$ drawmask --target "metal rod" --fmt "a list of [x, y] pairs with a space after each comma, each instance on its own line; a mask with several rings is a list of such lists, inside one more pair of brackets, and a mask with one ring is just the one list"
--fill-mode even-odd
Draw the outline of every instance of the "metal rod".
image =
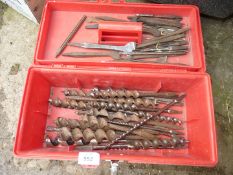
[[[141, 48], [155, 44], [159, 42], [161, 41], [159, 40], [165, 39], [165, 38], [180, 34], [185, 32], [189, 30], [189, 28], [182, 28], [184, 29], [180, 29], [174, 32], [172, 32], [164, 36], [159, 37], [155, 39], [152, 39], [148, 41], [137, 46], [137, 48]], [[177, 37], [176, 39], [178, 39]]]
[[56, 56], [54, 57], [58, 57], [65, 48], [66, 47], [68, 42], [72, 39], [74, 35], [80, 28], [86, 19], [87, 17], [88, 16], [84, 15], [82, 17], [76, 25], [68, 36], [62, 44], [58, 49], [56, 53]]
[[74, 57], [80, 58], [84, 57], [82, 58], [89, 57], [110, 57], [114, 59], [120, 59], [120, 54], [117, 52], [113, 51], [109, 51], [107, 52], [71, 52], [62, 54], [63, 56]]
[[[158, 126], [152, 126], [154, 127], [146, 126], [141, 126], [142, 129], [146, 129], [151, 130], [162, 132], [161, 134], [162, 136], [164, 132], [165, 133], [169, 134], [170, 137], [170, 134], [181, 135], [183, 135], [183, 133], [178, 131], [174, 131], [170, 129], [165, 128]], [[123, 122], [114, 121], [110, 121], [109, 119], [108, 123], [119, 125], [130, 127], [133, 127], [134, 125], [135, 124]]]

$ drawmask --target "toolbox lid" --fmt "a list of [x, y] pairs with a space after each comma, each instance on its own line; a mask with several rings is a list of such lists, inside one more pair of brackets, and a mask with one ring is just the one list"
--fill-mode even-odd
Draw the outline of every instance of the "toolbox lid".
[[[205, 72], [206, 68], [205, 63], [204, 49], [199, 12], [198, 7], [187, 5], [165, 5], [138, 3], [131, 3], [121, 2], [117, 3], [113, 2], [88, 2], [66, 1], [60, 0], [62, 1], [48, 1], [44, 8], [34, 58], [34, 64], [42, 66], [73, 67], [98, 69], [99, 68], [109, 70], [117, 70], [142, 71], [144, 72], [153, 71], [174, 72], [172, 71], [191, 72]], [[182, 23], [186, 26], [190, 28], [190, 30], [187, 34], [187, 39], [189, 42], [189, 51], [187, 55], [172, 57], [167, 58], [169, 63], [181, 63], [180, 65], [176, 64], [141, 63], [131, 62], [114, 62], [111, 57], [78, 58], [66, 57], [61, 55], [56, 58], [55, 56], [58, 49], [84, 14], [89, 18], [96, 16], [108, 16], [123, 19], [127, 19], [127, 16], [131, 16], [136, 14], [146, 14], [169, 15], [177, 15], [183, 17]], [[73, 42], [83, 42], [98, 43], [98, 29], [85, 29], [85, 26], [88, 20], [88, 18], [70, 41]], [[96, 50], [79, 48], [75, 47], [67, 46], [62, 53], [71, 52], [104, 52], [101, 50]]]

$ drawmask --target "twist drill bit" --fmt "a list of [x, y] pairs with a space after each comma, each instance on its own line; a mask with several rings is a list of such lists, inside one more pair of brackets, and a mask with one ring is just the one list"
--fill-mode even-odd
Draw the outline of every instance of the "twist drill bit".
[[[165, 121], [164, 122], [176, 124], [180, 125], [184, 122], [183, 121], [175, 117], [166, 116], [162, 115], [158, 115], [160, 116], [156, 116], [155, 115], [154, 120], [157, 120], [161, 122]], [[152, 115], [153, 115], [153, 113], [143, 112], [144, 111], [140, 111], [137, 113], [134, 114], [137, 115], [140, 117], [148, 117]]]
[[153, 100], [145, 98], [146, 99], [139, 98], [135, 99], [131, 98], [124, 99], [126, 98], [114, 98], [104, 99], [94, 98], [86, 97], [70, 96], [65, 97], [68, 99], [79, 101], [83, 101], [88, 102], [88, 101], [105, 102], [112, 102], [122, 105], [122, 104], [126, 104], [130, 105], [135, 104], [137, 106], [149, 107], [153, 107], [158, 104], [156, 100]]
[[[120, 112], [118, 112], [111, 115], [110, 115], [106, 118], [110, 119], [107, 121], [105, 118], [94, 116], [91, 115], [91, 116], [82, 115], [80, 120], [73, 119], [63, 118], [60, 117], [55, 120], [55, 123], [57, 127], [63, 127], [76, 128], [76, 127], [84, 129], [88, 127], [90, 127], [95, 130], [98, 128], [106, 128], [107, 126], [107, 122], [109, 121], [113, 121], [115, 119], [120, 120], [126, 123], [133, 122], [133, 123], [137, 123], [141, 121], [143, 119], [141, 119], [136, 115], [135, 114], [128, 116]], [[155, 117], [154, 120], [148, 122], [147, 124], [168, 128], [170, 127], [172, 129], [183, 129], [181, 125], [182, 124], [180, 124], [176, 126], [176, 123], [170, 122], [170, 118], [172, 117], [166, 116], [158, 116], [160, 117]], [[148, 117], [152, 115], [153, 114], [150, 114], [145, 117]], [[63, 121], [60, 123], [58, 123], [58, 121]], [[164, 120], [161, 120], [161, 118], [164, 118]], [[162, 122], [166, 121], [165, 122], [165, 123]]]
[[[70, 129], [66, 127], [61, 128], [57, 128], [50, 126], [48, 126], [46, 130], [48, 132], [58, 132], [58, 136], [53, 139], [50, 140], [54, 142], [49, 143], [57, 147], [59, 141], [62, 141], [62, 144], [65, 145], [83, 144], [85, 145], [90, 143], [92, 144], [103, 143], [107, 143], [110, 141], [114, 140], [120, 134], [118, 134], [113, 130], [112, 129], [108, 130], [98, 129], [95, 131], [91, 130], [90, 128], [86, 128], [86, 129], [82, 131], [78, 128]], [[129, 135], [125, 138], [128, 140], [143, 139], [146, 137], [143, 137], [135, 135]], [[45, 140], [45, 142], [47, 138], [46, 136]], [[142, 133], [143, 135], [143, 130]]]
[[121, 112], [117, 112], [109, 116], [109, 118], [110, 120], [117, 119], [123, 120], [125, 122], [139, 122], [140, 120], [141, 119], [137, 116], [136, 115], [126, 116]]
[[[90, 105], [91, 106], [95, 108], [103, 109], [103, 108], [111, 111], [116, 112], [120, 110], [129, 111], [139, 111], [152, 112], [156, 112], [161, 108], [157, 107], [153, 108], [137, 107], [136, 105], [132, 104], [133, 105], [124, 104], [122, 105], [118, 103], [114, 103], [108, 102], [110, 103], [100, 102], [89, 102], [91, 103], [87, 103], [87, 104], [90, 109]], [[166, 109], [168, 110], [163, 111], [164, 113], [175, 114], [180, 114], [183, 112], [181, 111], [170, 109]]]
[[[108, 102], [110, 103], [91, 101], [93, 102], [84, 103], [83, 101], [77, 102], [77, 105], [73, 105], [73, 101], [75, 100], [67, 100], [69, 99], [62, 100], [58, 98], [56, 99], [49, 99], [49, 103], [57, 107], [60, 107], [74, 109], [85, 109], [85, 110], [93, 108], [105, 109], [117, 112], [117, 111], [122, 110], [124, 110], [129, 111], [127, 110], [136, 111], [140, 111], [155, 112], [159, 111], [160, 107], [152, 108], [138, 107], [134, 104], [131, 105], [125, 104], [122, 105], [118, 103], [116, 103]], [[183, 112], [171, 109], [166, 109], [168, 110], [164, 110], [163, 112], [171, 114], [180, 114]]]
[[[146, 112], [140, 111], [136, 112], [120, 111], [115, 113], [109, 112], [105, 109], [101, 109], [100, 111], [95, 108], [84, 112], [82, 111], [77, 112], [78, 115], [93, 115], [97, 117], [105, 117], [109, 119], [112, 119], [117, 118], [125, 121], [126, 122], [135, 121], [135, 122], [139, 121], [138, 117], [142, 118], [143, 117], [147, 117], [151, 115], [153, 115], [153, 113]], [[162, 122], [174, 124], [182, 125], [183, 121], [178, 118], [169, 116], [159, 115], [160, 116], [156, 116], [152, 119]], [[119, 118], [117, 114], [118, 113], [123, 113], [119, 115]], [[113, 115], [116, 115], [114, 118]]]
[[[141, 129], [136, 128], [138, 129], [133, 130], [131, 133], [135, 135], [137, 135], [141, 137], [143, 137], [147, 139], [154, 139], [156, 137], [154, 133], [153, 134], [149, 132], [147, 131], [149, 130]], [[109, 124], [109, 128], [115, 130], [126, 132], [130, 129], [129, 128], [124, 126], [121, 126], [113, 124]]]
[[65, 89], [63, 92], [65, 96], [77, 96], [84, 97], [88, 95], [83, 91], [84, 90], [78, 89], [80, 90], [70, 89]]
[[[128, 105], [133, 105], [133, 104], [139, 107], [155, 107], [155, 106], [160, 104], [161, 103], [166, 103], [172, 100], [164, 99], [159, 99], [153, 98], [155, 99], [145, 98], [135, 98], [137, 99], [131, 98], [110, 98], [106, 99], [98, 98], [85, 97], [73, 96], [66, 96], [66, 98], [73, 101], [74, 100], [79, 102], [81, 101], [86, 102], [90, 102], [90, 101], [94, 102], [98, 102], [115, 103], [119, 105], [127, 104]], [[182, 103], [180, 103], [177, 105], [182, 105]]]
[[[141, 139], [139, 140], [136, 138], [132, 140], [120, 140], [112, 147], [113, 149], [117, 148], [121, 149], [123, 148], [130, 149], [128, 148], [139, 149], [170, 149], [185, 148], [186, 144], [190, 142], [189, 141], [181, 137], [174, 137], [169, 139], [165, 138], [155, 138], [151, 140]], [[97, 136], [99, 134], [96, 134], [96, 139], [98, 140], [98, 145], [95, 144], [97, 143], [85, 143], [85, 141], [81, 140], [74, 142], [73, 140], [72, 142], [68, 144], [67, 141], [66, 141], [59, 137], [56, 137], [53, 139], [48, 136], [46, 136], [45, 141], [46, 145], [51, 146], [56, 146], [60, 145], [65, 146], [76, 145], [78, 149], [87, 148], [91, 146], [104, 146], [104, 147], [99, 147], [103, 149], [106, 145], [109, 141], [107, 137], [102, 135]], [[124, 147], [124, 145], [127, 145], [127, 147]], [[93, 140], [92, 138], [89, 140]], [[128, 147], [129, 144], [130, 147]]]
[[[62, 138], [64, 138], [64, 140], [70, 140], [70, 139], [72, 135], [71, 129], [68, 127], [63, 127], [59, 129], [57, 128], [49, 128], [51, 127], [47, 128], [47, 131], [57, 131], [61, 133], [62, 134]], [[154, 132], [152, 133], [147, 129], [138, 129], [133, 132], [133, 134], [144, 137], [149, 139], [154, 138], [154, 134], [160, 134], [160, 132], [151, 130]], [[110, 129], [118, 131], [122, 131], [124, 132], [128, 130], [128, 126], [122, 126], [120, 125], [107, 123], [107, 127], [106, 125], [103, 129], [105, 130], [109, 130]], [[81, 129], [83, 133], [84, 131], [86, 132], [82, 134], [84, 135], [84, 140], [87, 142], [91, 141], [88, 139], [89, 137], [88, 133], [90, 133], [91, 136], [93, 136], [93, 132], [96, 130], [94, 129], [89, 128], [89, 126], [80, 128], [78, 129]], [[99, 129], [101, 129], [100, 127]], [[87, 137], [86, 135], [87, 133]]]
[[[101, 117], [91, 116], [87, 116], [85, 115], [80, 117], [81, 119], [79, 120], [75, 119], [71, 119], [58, 117], [54, 122], [58, 128], [67, 127], [72, 129], [77, 128], [83, 129], [90, 128], [93, 130], [97, 130], [98, 128], [106, 130], [109, 128], [108, 122], [109, 123], [121, 125], [128, 126], [130, 127], [133, 126], [141, 121], [142, 121], [142, 119], [138, 120], [139, 118], [136, 117], [138, 116], [127, 116], [129, 117], [121, 116], [124, 118], [119, 117], [115, 118], [110, 118], [113, 119], [121, 120], [122, 121], [108, 120], [106, 119]], [[179, 125], [175, 125], [171, 124], [163, 123], [155, 121], [151, 120], [153, 121], [148, 121], [145, 129], [149, 129], [154, 130], [157, 128], [158, 129], [164, 128], [163, 129], [170, 133], [172, 133], [170, 130], [179, 130], [183, 129], [183, 127]], [[178, 132], [173, 131], [173, 133], [176, 133], [178, 134]], [[134, 117], [138, 118], [136, 119], [134, 119]], [[60, 121], [61, 123], [57, 122]]]
[[68, 96], [72, 96], [89, 97], [97, 98], [100, 97], [105, 99], [108, 98], [131, 98], [148, 97], [167, 98], [177, 98], [177, 94], [173, 92], [157, 92], [145, 91], [127, 90], [121, 89], [123, 90], [113, 90], [110, 88], [105, 90], [101, 90], [97, 88], [94, 88], [87, 92], [86, 93], [82, 90], [70, 90], [68, 89], [64, 90], [64, 95]]
[[[176, 139], [176, 142], [171, 141], [173, 140], [163, 139], [155, 139], [151, 141], [149, 140], [143, 140], [141, 141], [137, 140], [129, 142], [125, 141], [126, 142], [118, 142], [119, 144], [112, 145], [111, 149], [176, 149], [185, 148], [185, 144], [189, 142], [189, 141], [186, 140], [181, 138], [180, 139]], [[77, 149], [84, 150], [104, 150], [106, 146], [107, 145], [102, 145], [92, 146], [86, 145], [88, 146], [78, 146]]]
[[108, 142], [108, 137], [106, 133], [103, 129], [97, 129], [95, 133], [96, 139], [98, 143], [104, 142], [103, 141], [103, 140], [107, 140]]
[[[109, 102], [114, 102], [122, 104], [124, 103], [131, 104], [136, 104], [137, 106], [141, 105], [145, 107], [152, 106], [162, 103], [166, 103], [165, 104], [171, 101], [175, 96], [176, 95], [172, 93], [166, 94], [161, 93], [157, 94], [157, 97], [144, 97], [135, 98], [135, 99], [131, 97], [123, 98], [122, 98], [118, 96], [123, 94], [119, 94], [116, 92], [114, 93], [113, 89], [112, 92], [107, 94], [105, 93], [106, 98], [108, 96], [110, 97], [106, 99], [100, 98], [92, 98], [91, 95], [93, 96], [93, 94], [91, 94], [91, 90], [89, 93], [82, 90], [69, 89], [65, 89], [63, 92], [65, 96], [69, 99], [72, 99], [80, 101], [90, 101]], [[181, 103], [179, 103], [180, 106], [184, 105]], [[168, 98], [165, 97], [169, 94]], [[130, 95], [129, 93], [126, 95]], [[134, 92], [135, 94], [137, 93], [135, 92]]]
[[[145, 126], [141, 126], [142, 129], [146, 129], [160, 132], [158, 134], [164, 135], [163, 134], [164, 132], [166, 136], [166, 132], [169, 136], [172, 135], [183, 135], [183, 133], [181, 132], [175, 131], [171, 129], [164, 128], [160, 126], [155, 126], [151, 127]], [[116, 121], [108, 121], [108, 123], [119, 125], [131, 127], [134, 127], [135, 124], [131, 123], [120, 122]]]
[[[106, 145], [105, 149], [107, 149], [111, 148], [111, 146], [119, 140], [120, 140], [126, 136], [127, 135], [133, 132], [137, 129], [143, 125], [148, 121], [152, 119], [154, 116], [152, 115], [149, 117], [148, 117], [140, 122], [141, 123], [137, 124], [132, 128], [127, 131], [119, 137], [118, 137], [110, 143], [107, 145]], [[156, 112], [155, 116], [159, 115], [165, 110], [168, 109], [176, 103], [182, 100], [185, 96], [183, 93], [182, 95], [181, 95], [176, 99], [175, 99], [171, 102], [162, 108], [157, 112]]]
[[177, 96], [177, 94], [172, 92], [164, 92], [166, 93], [158, 92], [143, 91], [129, 90], [113, 90], [110, 88], [106, 90], [100, 90], [97, 88], [93, 88], [91, 91], [90, 96], [95, 97], [109, 98], [110, 97], [124, 97], [128, 98], [130, 97], [134, 98], [145, 97], [161, 97], [172, 98], [176, 98]]

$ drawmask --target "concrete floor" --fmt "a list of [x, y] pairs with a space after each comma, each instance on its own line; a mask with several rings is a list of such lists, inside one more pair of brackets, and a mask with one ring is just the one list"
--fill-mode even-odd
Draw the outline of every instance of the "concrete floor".
[[[108, 162], [104, 162], [96, 169], [82, 169], [76, 162], [68, 161], [30, 160], [14, 158], [12, 152], [21, 101], [23, 89], [28, 67], [31, 65], [33, 56], [38, 29], [38, 26], [16, 12], [0, 3], [0, 85], [0, 158], [0, 174], [17, 174], [21, 175], [28, 174], [32, 175], [47, 174], [80, 174], [84, 175], [91, 174], [102, 175], [109, 174], [109, 168], [110, 166]], [[214, 168], [204, 168], [192, 167], [172, 166], [150, 165], [136, 164], [120, 163], [119, 168], [119, 174], [148, 174], [153, 175], [162, 174], [171, 175], [175, 174], [184, 175], [233, 175], [233, 160], [232, 156], [233, 148], [233, 107], [233, 87], [233, 56], [232, 52], [233, 48], [233, 18], [224, 21], [220, 21], [203, 17], [202, 22], [203, 31], [208, 73], [211, 75], [212, 79], [215, 110], [219, 152], [219, 164]]]

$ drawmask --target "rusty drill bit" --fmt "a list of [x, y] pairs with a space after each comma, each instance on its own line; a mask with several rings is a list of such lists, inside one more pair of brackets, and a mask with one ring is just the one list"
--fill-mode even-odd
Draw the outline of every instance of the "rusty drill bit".
[[87, 97], [71, 96], [66, 96], [67, 100], [68, 99], [79, 101], [84, 101], [88, 102], [89, 101], [106, 102], [113, 102], [121, 104], [125, 103], [126, 104], [134, 104], [138, 106], [150, 107], [154, 107], [154, 106], [159, 104], [157, 100], [155, 99], [151, 100], [153, 99], [143, 98], [135, 98], [137, 99], [131, 98], [126, 98], [128, 99], [122, 98], [111, 98], [107, 99], [97, 98]]
[[[162, 42], [160, 41], [169, 37], [176, 36], [176, 35], [179, 36], [181, 34], [188, 31], [190, 29], [188, 28], [182, 28], [184, 29], [180, 29], [174, 32], [172, 32], [164, 36], [159, 37], [155, 39], [151, 39], [148, 41], [137, 46], [137, 49], [146, 47], [152, 45], [156, 44], [157, 43]], [[178, 37], [177, 38], [173, 38], [173, 40], [180, 38]]]
[[[162, 138], [164, 139], [155, 139], [151, 141], [149, 140], [138, 140], [130, 141], [118, 142], [119, 144], [112, 145], [111, 149], [176, 149], [185, 148], [185, 145], [190, 142], [189, 141], [183, 138], [172, 139], [168, 139]], [[93, 145], [95, 146], [89, 145], [85, 145], [87, 146], [77, 146], [77, 149], [84, 150], [104, 150], [106, 147], [106, 145]]]
[[124, 98], [122, 97], [129, 98], [149, 97], [160, 98], [166, 98], [170, 99], [178, 97], [177, 96], [177, 94], [173, 92], [160, 92], [146, 91], [128, 90], [123, 89], [119, 90], [114, 90], [110, 88], [105, 90], [101, 90], [97, 88], [93, 88], [87, 93], [82, 90], [69, 89], [65, 89], [63, 92], [65, 96], [73, 96], [88, 97], [99, 98], [97, 97], [106, 98]]
[[73, 139], [72, 138], [72, 134], [70, 130], [68, 130], [70, 129], [66, 127], [62, 127], [60, 133], [61, 138], [65, 141], [66, 141], [68, 145], [73, 145], [74, 143]]
[[173, 19], [159, 18], [155, 17], [151, 17], [135, 16], [129, 16], [128, 19], [132, 21], [141, 22], [142, 22], [147, 25], [151, 26], [155, 26], [159, 25], [164, 26], [169, 26], [176, 27], [180, 28], [182, 25], [180, 21], [181, 20]]
[[[53, 139], [50, 139], [50, 144], [48, 140], [46, 140], [49, 136], [48, 135], [45, 137], [45, 141], [49, 143], [49, 145], [51, 145], [56, 146], [62, 142], [62, 145], [68, 146], [69, 145], [80, 144], [78, 145], [83, 144], [85, 145], [90, 143], [93, 144], [108, 142], [114, 140], [120, 134], [115, 134], [117, 133], [113, 130], [108, 130], [106, 131], [102, 129], [97, 129], [95, 132], [88, 128], [82, 131], [78, 128], [77, 128], [70, 130], [69, 128], [65, 127], [61, 128], [57, 128], [50, 126], [48, 126], [46, 131], [53, 132], [58, 132], [58, 136]], [[130, 140], [143, 139], [148, 137], [144, 137], [135, 135], [129, 135], [125, 138], [127, 139]], [[154, 138], [155, 137], [150, 137], [150, 139]], [[142, 131], [142, 135], [144, 132], [145, 131]]]
[[173, 19], [182, 20], [182, 17], [181, 16], [173, 15], [161, 15], [147, 14], [136, 14], [137, 17], [151, 17], [162, 18]]
[[[141, 126], [142, 129], [146, 129], [155, 131], [162, 132], [157, 134], [165, 135], [163, 134], [168, 135], [183, 135], [183, 133], [181, 132], [175, 131], [170, 129], [164, 128], [160, 126], [155, 126], [151, 127], [145, 126]], [[120, 122], [116, 121], [108, 121], [108, 123], [120, 125], [124, 126], [133, 127], [134, 127], [135, 124], [131, 123]]]
[[[83, 130], [89, 127], [93, 130], [101, 129], [108, 130], [109, 128], [108, 122], [109, 123], [116, 124], [131, 127], [143, 120], [144, 119], [139, 119], [136, 115], [130, 116], [122, 116], [122, 114], [117, 114], [117, 116], [119, 115], [119, 117], [110, 118], [111, 120], [107, 120], [107, 119], [101, 117], [91, 116], [87, 117], [86, 115], [82, 116], [80, 120], [74, 119], [62, 118], [60, 117], [54, 121], [56, 122], [55, 123], [58, 128], [67, 127], [71, 129], [78, 128], [82, 129]], [[170, 133], [175, 133], [175, 131], [171, 132], [170, 130], [183, 130], [183, 127], [180, 125], [176, 125], [175, 123], [171, 123], [169, 124], [165, 122], [164, 124], [162, 121], [157, 122], [159, 121], [150, 120], [152, 121], [148, 121], [145, 129], [157, 130], [160, 131], [161, 129], [165, 130]], [[63, 121], [65, 121], [69, 124], [67, 125], [56, 124], [58, 119]], [[47, 128], [47, 131], [53, 131], [53, 128]], [[151, 115], [147, 115], [146, 118], [150, 116]], [[116, 120], [112, 120], [112, 119], [117, 119], [117, 122]], [[123, 123], [122, 121], [118, 120], [123, 120]], [[155, 120], [157, 120], [156, 117]]]
[[[118, 137], [110, 143], [107, 145], [106, 145], [105, 149], [107, 149], [111, 148], [111, 146], [119, 140], [120, 140], [126, 136], [127, 135], [133, 132], [137, 129], [139, 128], [143, 125], [148, 121], [152, 119], [154, 116], [152, 115], [149, 117], [148, 117], [140, 122], [141, 123], [137, 124], [132, 128], [127, 131], [119, 137]], [[180, 95], [178, 98], [177, 98], [173, 100], [173, 101], [169, 103], [165, 106], [155, 113], [155, 116], [159, 115], [165, 110], [168, 109], [176, 103], [182, 100], [185, 96], [185, 94]]]
[[[120, 110], [130, 111], [128, 110], [135, 111], [141, 111], [152, 112], [156, 112], [160, 109], [159, 107], [155, 108], [152, 108], [138, 107], [134, 104], [131, 105], [125, 104], [122, 105], [118, 103], [116, 103], [108, 102], [110, 103], [92, 101], [92, 102], [85, 103], [82, 101], [78, 102], [77, 105], [72, 105], [76, 103], [72, 101], [74, 100], [64, 99], [66, 100], [61, 100], [58, 98], [56, 99], [49, 99], [49, 103], [57, 107], [67, 108], [72, 109], [83, 109], [87, 110], [92, 108], [105, 109], [116, 112]], [[172, 109], [167, 109], [169, 110], [162, 111], [171, 114], [180, 114], [183, 112], [181, 111], [180, 111]]]
[[145, 97], [155, 97], [172, 98], [176, 98], [177, 96], [177, 94], [173, 92], [159, 92], [145, 91], [127, 90], [121, 89], [123, 90], [112, 90], [111, 88], [104, 90], [100, 90], [97, 88], [93, 88], [91, 91], [90, 96], [95, 98], [99, 97], [103, 98], [116, 97], [126, 97], [126, 98], [130, 97], [134, 98]]
[[[151, 106], [149, 107], [154, 107], [154, 105], [157, 105], [161, 103], [165, 103], [165, 104], [172, 100], [171, 98], [175, 98], [171, 96], [173, 95], [171, 94], [170, 95], [169, 98], [162, 97], [164, 95], [168, 95], [170, 94], [161, 94], [163, 93], [157, 94], [158, 97], [141, 97], [135, 98], [129, 97], [125, 98], [121, 97], [115, 97], [118, 95], [117, 93], [113, 94], [109, 94], [110, 97], [108, 99], [89, 97], [88, 95], [82, 94], [83, 91], [71, 90], [65, 90], [64, 93], [67, 99], [69, 99], [79, 101], [89, 101], [108, 102], [114, 102], [122, 104], [125, 103], [130, 104], [134, 104], [138, 106], [142, 106], [146, 107]], [[182, 102], [177, 105], [183, 106]], [[80, 93], [81, 91], [81, 95], [79, 95]], [[161, 96], [160, 98], [159, 95]]]

